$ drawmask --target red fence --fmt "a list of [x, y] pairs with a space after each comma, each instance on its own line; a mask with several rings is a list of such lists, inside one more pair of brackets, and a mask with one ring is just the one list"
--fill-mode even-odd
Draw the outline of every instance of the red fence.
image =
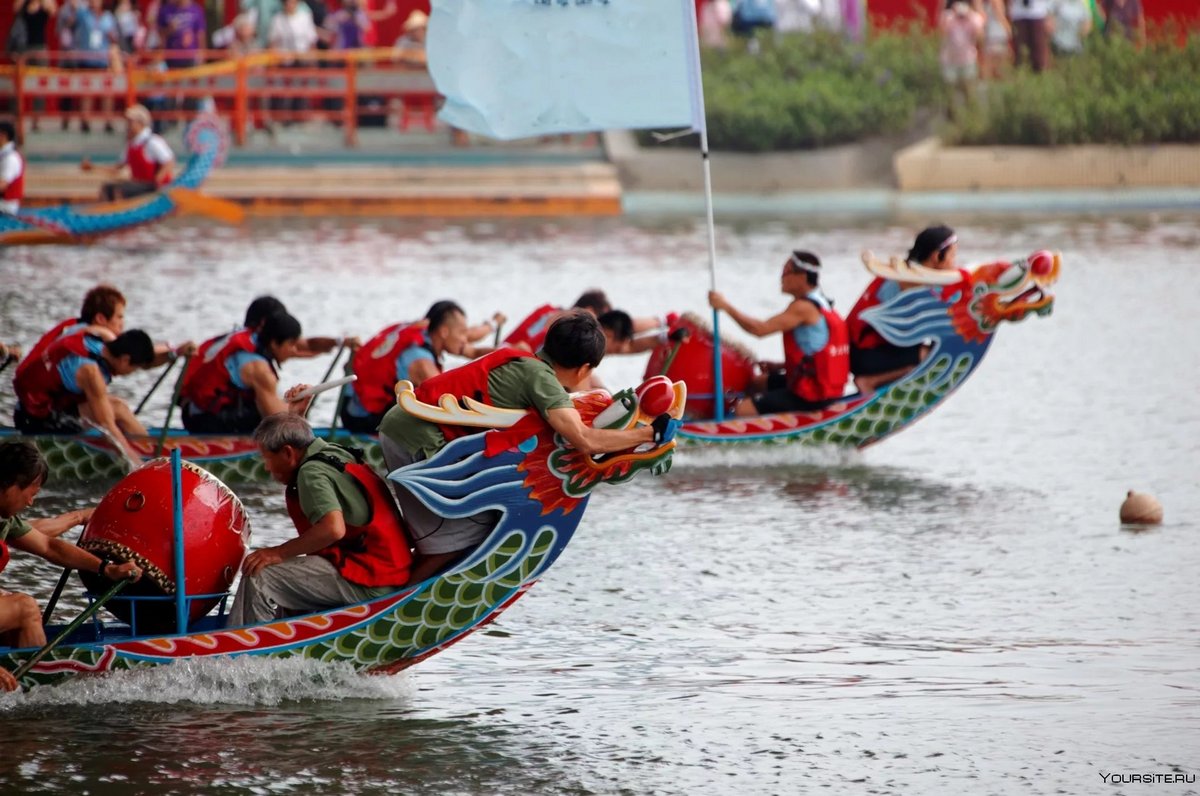
[[[19, 133], [30, 120], [79, 118], [106, 122], [120, 117], [124, 108], [137, 102], [150, 107], [156, 119], [164, 121], [189, 119], [199, 107], [207, 107], [228, 118], [236, 143], [243, 144], [250, 127], [297, 121], [325, 120], [341, 124], [347, 145], [354, 145], [361, 116], [397, 113], [402, 131], [419, 122], [425, 129], [434, 129], [437, 93], [417, 54], [388, 48], [304, 55], [269, 53], [229, 59], [223, 51], [157, 54], [154, 63], [131, 57], [119, 59], [108, 68], [66, 68], [62, 65], [80, 61], [81, 53], [46, 53], [0, 68], [0, 97], [11, 97], [9, 112], [16, 117]], [[200, 59], [196, 66], [166, 71], [158, 57]]]

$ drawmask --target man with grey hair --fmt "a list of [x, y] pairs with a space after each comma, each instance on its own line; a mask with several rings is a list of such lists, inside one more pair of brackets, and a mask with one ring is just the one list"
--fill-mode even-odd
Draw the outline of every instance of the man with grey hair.
[[229, 626], [234, 627], [371, 600], [402, 587], [408, 580], [412, 560], [407, 535], [387, 484], [362, 458], [361, 452], [316, 439], [305, 418], [293, 413], [277, 413], [264, 418], [253, 433], [267, 470], [275, 480], [286, 485], [287, 510], [299, 534], [285, 543], [252, 551], [242, 563], [242, 578], [229, 615]]

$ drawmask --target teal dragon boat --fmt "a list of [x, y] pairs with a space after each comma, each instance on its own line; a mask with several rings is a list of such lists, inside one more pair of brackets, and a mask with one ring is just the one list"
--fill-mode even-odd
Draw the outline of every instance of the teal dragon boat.
[[[489, 450], [488, 440], [533, 414], [496, 409], [465, 400], [467, 407], [449, 406], [444, 398], [441, 407], [415, 404], [431, 418], [498, 431], [473, 434], [455, 440], [435, 456], [391, 473], [389, 478], [412, 492], [424, 505], [443, 516], [464, 517], [487, 511], [499, 511], [500, 520], [486, 540], [462, 561], [444, 573], [370, 601], [251, 626], [227, 628], [221, 611], [191, 621], [188, 601], [223, 600], [226, 595], [177, 593], [162, 598], [176, 601], [178, 621], [174, 634], [136, 635], [129, 623], [95, 620], [81, 625], [50, 650], [0, 648], [0, 667], [21, 671], [19, 681], [24, 688], [58, 683], [80, 675], [154, 667], [185, 659], [248, 655], [303, 658], [348, 664], [359, 672], [388, 673], [399, 671], [447, 648], [488, 623], [527, 592], [563, 552], [579, 524], [592, 490], [601, 483], [620, 484], [644, 472], [660, 474], [670, 469], [674, 440], [594, 458], [567, 447], [544, 422], [529, 423], [538, 429], [515, 446], [496, 452]], [[641, 412], [635, 392], [627, 389], [612, 397], [600, 390], [573, 397], [584, 421], [608, 428], [630, 428], [654, 420]], [[175, 498], [175, 548], [182, 551], [185, 520], [182, 497]], [[686, 398], [685, 387], [677, 383], [669, 412], [680, 417]], [[176, 465], [174, 483], [183, 484], [183, 466], [201, 475], [211, 488], [214, 477], [193, 465]], [[165, 567], [157, 574], [173, 587], [175, 573], [185, 566], [180, 558], [178, 568]], [[154, 504], [166, 496], [148, 495], [132, 508]], [[409, 390], [400, 399], [417, 401]], [[211, 506], [210, 496], [196, 501]], [[193, 580], [189, 568], [184, 584]], [[126, 598], [117, 595], [110, 605]]]
[[[864, 448], [902, 431], [938, 407], [977, 370], [1001, 325], [1019, 321], [1031, 315], [1050, 315], [1055, 301], [1050, 289], [1060, 276], [1061, 256], [1042, 251], [1025, 258], [988, 263], [967, 271], [937, 271], [894, 260], [882, 263], [868, 252], [863, 255], [864, 265], [875, 276], [915, 285], [862, 315], [887, 340], [897, 346], [930, 345], [926, 358], [907, 375], [869, 394], [851, 394], [819, 411], [770, 414], [757, 417], [714, 419], [713, 343], [711, 333], [696, 316], [684, 315], [671, 328], [688, 332], [682, 343], [660, 345], [652, 353], [646, 369], [647, 376], [660, 373], [686, 384], [690, 398], [679, 438], [682, 445], [783, 444]], [[754, 363], [752, 354], [723, 341], [724, 402], [743, 396], [739, 390], [748, 383]]]

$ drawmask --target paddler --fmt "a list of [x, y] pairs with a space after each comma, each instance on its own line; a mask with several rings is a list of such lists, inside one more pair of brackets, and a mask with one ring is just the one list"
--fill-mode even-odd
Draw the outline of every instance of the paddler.
[[302, 331], [300, 322], [285, 311], [278, 311], [266, 317], [256, 331], [249, 328], [206, 342], [191, 363], [183, 378], [180, 401], [184, 426], [192, 433], [213, 433], [242, 434], [252, 432], [264, 417], [281, 412], [304, 413], [309, 400], [292, 401], [287, 398], [299, 390], [294, 387], [282, 400], [278, 395], [278, 365], [297, 356], [296, 350]]
[[340, 418], [345, 429], [361, 433], [375, 433], [384, 415], [395, 403], [395, 384], [400, 380], [407, 380], [417, 386], [444, 370], [443, 356], [448, 353], [463, 356], [468, 344], [468, 327], [465, 311], [453, 301], [444, 300], [432, 304], [421, 322], [395, 324], [384, 329], [358, 348], [351, 360], [351, 366], [357, 380], [343, 388], [344, 396]]
[[[901, 378], [921, 362], [927, 350], [925, 346], [897, 346], [890, 343], [861, 317], [864, 311], [887, 302], [904, 290], [919, 286], [876, 277], [869, 285], [852, 309], [846, 321], [851, 348], [850, 365], [856, 387], [864, 394]], [[908, 262], [937, 270], [955, 270], [958, 238], [953, 229], [944, 225], [934, 225], [920, 231], [907, 255]]]
[[[589, 455], [626, 450], [648, 442], [662, 443], [674, 436], [674, 422], [666, 413], [657, 417], [652, 425], [626, 430], [597, 429], [584, 423], [568, 393], [586, 380], [605, 355], [605, 335], [594, 315], [584, 310], [573, 310], [552, 321], [537, 354], [515, 348], [504, 348], [426, 380], [415, 392], [420, 402], [436, 406], [442, 396], [471, 397], [493, 407], [534, 411], [573, 447]], [[460, 519], [445, 518], [431, 512], [408, 490], [393, 482], [393, 488], [419, 556], [410, 581], [414, 583], [436, 574], [468, 553], [488, 535], [498, 519], [496, 511]], [[450, 441], [478, 430], [437, 424], [412, 416], [398, 403], [385, 414], [378, 433], [389, 471], [433, 456]], [[524, 421], [495, 439], [516, 444], [538, 430]]]
[[[126, 578], [137, 580], [141, 574], [140, 568], [132, 562], [119, 564], [102, 559], [58, 537], [70, 528], [86, 523], [92, 512], [91, 508], [68, 512], [56, 517], [27, 521], [19, 515], [30, 507], [49, 475], [47, 463], [34, 444], [27, 441], [0, 442], [0, 572], [9, 561], [8, 546], [36, 555], [58, 566], [96, 573], [111, 580]], [[35, 599], [26, 594], [5, 592], [0, 588], [0, 636], [7, 645], [22, 648], [42, 647], [46, 642], [40, 611]], [[15, 690], [18, 685], [9, 672], [0, 669], [0, 689]]]
[[402, 587], [410, 577], [411, 554], [401, 518], [384, 480], [353, 451], [315, 438], [307, 422], [296, 414], [281, 413], [266, 417], [253, 433], [268, 471], [276, 481], [286, 485], [286, 505], [298, 535], [279, 545], [253, 551], [242, 563], [242, 578], [228, 617], [230, 627], [260, 623], [282, 616], [326, 609], [372, 599]]
[[129, 442], [125, 435], [145, 436], [147, 432], [124, 401], [108, 393], [107, 384], [115, 377], [128, 375], [137, 370], [151, 367], [155, 359], [155, 347], [146, 333], [136, 329], [123, 332], [111, 340], [106, 341], [84, 330], [56, 340], [36, 359], [27, 359], [19, 366], [13, 383], [17, 401], [13, 419], [17, 428], [26, 433], [72, 434], [82, 431], [86, 422], [99, 427], [134, 460], [140, 459], [140, 454]]
[[784, 311], [765, 320], [756, 319], [734, 308], [723, 295], [715, 291], [709, 292], [709, 304], [715, 309], [724, 311], [745, 331], [759, 338], [778, 333], [782, 334], [785, 361], [781, 364], [760, 362], [762, 372], [752, 387], [758, 394], [738, 400], [734, 414], [742, 417], [784, 412], [816, 411], [842, 398], [849, 370], [849, 350], [845, 323], [819, 288], [820, 259], [810, 251], [792, 251], [784, 264], [781, 279], [781, 291], [793, 298]]

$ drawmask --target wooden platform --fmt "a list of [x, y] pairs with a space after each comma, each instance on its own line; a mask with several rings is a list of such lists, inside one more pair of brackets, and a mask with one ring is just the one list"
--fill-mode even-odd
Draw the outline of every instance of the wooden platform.
[[[495, 216], [614, 215], [621, 213], [621, 188], [615, 167], [610, 163], [465, 167], [402, 167], [367, 165], [327, 165], [305, 168], [268, 166], [218, 169], [202, 189], [206, 193], [243, 204], [254, 215], [320, 215]], [[74, 164], [30, 163], [26, 171], [26, 206], [96, 201], [105, 175], [82, 171]]]

